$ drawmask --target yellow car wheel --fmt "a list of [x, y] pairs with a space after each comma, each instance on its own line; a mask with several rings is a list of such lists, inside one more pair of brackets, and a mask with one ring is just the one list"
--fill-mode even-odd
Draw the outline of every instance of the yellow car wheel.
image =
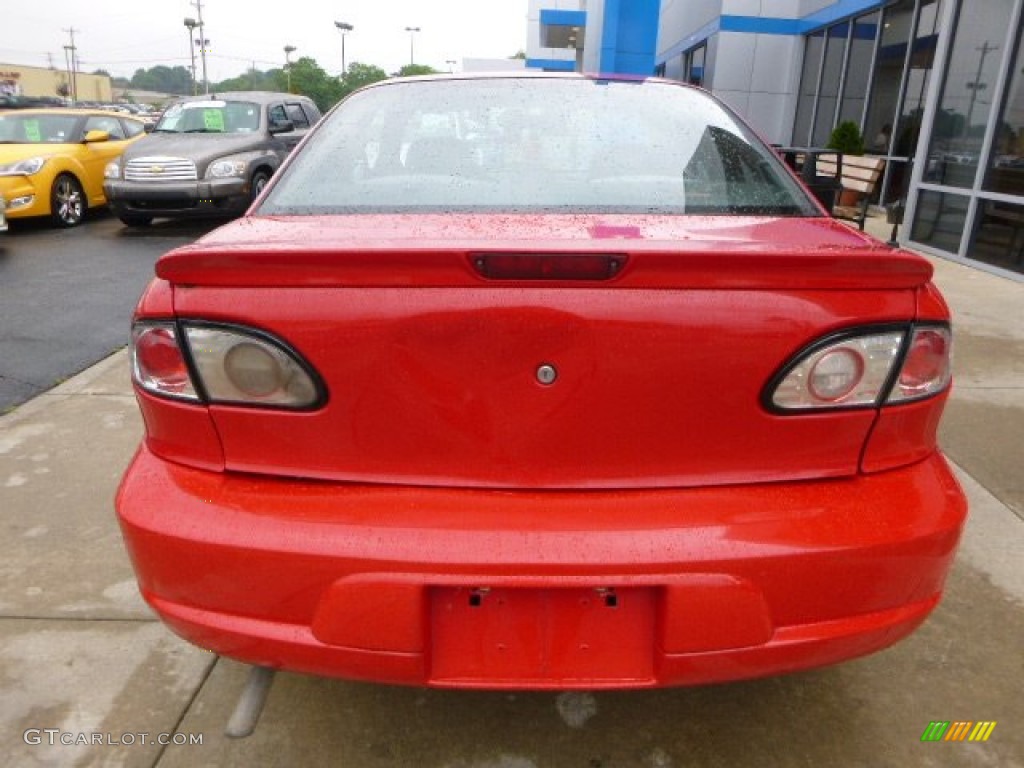
[[62, 227], [72, 227], [77, 225], [81, 222], [84, 215], [85, 207], [84, 193], [81, 184], [72, 174], [62, 173], [55, 179], [51, 191], [51, 216], [54, 223]]

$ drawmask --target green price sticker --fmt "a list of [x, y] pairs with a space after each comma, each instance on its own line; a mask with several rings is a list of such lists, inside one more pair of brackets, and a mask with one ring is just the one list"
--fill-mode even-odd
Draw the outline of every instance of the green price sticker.
[[39, 121], [37, 120], [26, 120], [24, 123], [24, 131], [26, 139], [30, 142], [38, 143], [42, 141], [42, 134]]
[[206, 109], [203, 111], [204, 121], [204, 127], [206, 131], [215, 132], [224, 132], [224, 119], [223, 112], [219, 109]]

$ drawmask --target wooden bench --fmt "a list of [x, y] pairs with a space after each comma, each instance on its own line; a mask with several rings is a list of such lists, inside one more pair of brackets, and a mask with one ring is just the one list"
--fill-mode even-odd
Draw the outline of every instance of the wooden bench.
[[825, 176], [838, 177], [842, 189], [860, 193], [860, 202], [851, 206], [836, 204], [831, 213], [836, 217], [856, 221], [860, 230], [864, 230], [870, 199], [878, 183], [884, 168], [885, 158], [877, 156], [865, 156], [843, 155], [840, 160], [838, 155], [823, 155], [818, 159], [817, 172]]

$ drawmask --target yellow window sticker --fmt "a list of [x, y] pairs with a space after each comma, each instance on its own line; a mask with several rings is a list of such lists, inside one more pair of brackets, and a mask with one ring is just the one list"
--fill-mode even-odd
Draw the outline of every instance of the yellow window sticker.
[[205, 131], [216, 132], [224, 132], [225, 129], [223, 112], [219, 109], [203, 109], [204, 125]]

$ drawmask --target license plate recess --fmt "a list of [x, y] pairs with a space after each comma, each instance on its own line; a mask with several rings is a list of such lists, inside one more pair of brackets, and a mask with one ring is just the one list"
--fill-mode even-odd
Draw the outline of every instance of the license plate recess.
[[496, 686], [616, 686], [653, 680], [656, 589], [644, 587], [614, 588], [493, 588], [437, 587], [431, 589], [431, 678], [436, 682], [484, 683]]

